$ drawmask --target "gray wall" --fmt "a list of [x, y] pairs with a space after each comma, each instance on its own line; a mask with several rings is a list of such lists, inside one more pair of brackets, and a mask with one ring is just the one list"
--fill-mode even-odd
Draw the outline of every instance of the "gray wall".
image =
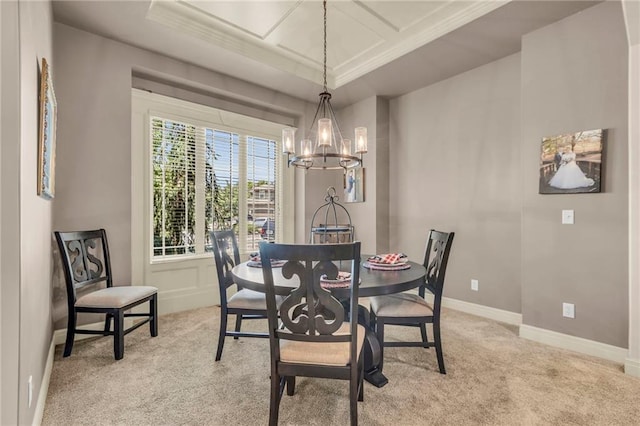
[[385, 253], [390, 252], [390, 184], [390, 163], [389, 159], [390, 147], [390, 140], [389, 135], [390, 129], [389, 100], [377, 96], [376, 101], [376, 143], [375, 147], [376, 163], [376, 167], [375, 186], [370, 186], [370, 192], [375, 191], [376, 197], [376, 249], [375, 253]]
[[[522, 45], [522, 255], [522, 311], [523, 323], [626, 348], [628, 343], [628, 198], [627, 46], [624, 21], [620, 4], [616, 2], [598, 5], [555, 24], [526, 35]], [[539, 144], [540, 137], [594, 128], [605, 128], [609, 130], [605, 147], [604, 190], [601, 194], [537, 195]], [[561, 317], [562, 302], [575, 303], [577, 317], [573, 320]], [[575, 209], [575, 226], [561, 225], [561, 209]]]
[[18, 420], [19, 350], [19, 327], [16, 327], [16, 320], [19, 316], [20, 288], [19, 282], [20, 270], [20, 253], [14, 248], [19, 246], [20, 234], [18, 225], [20, 221], [19, 195], [20, 108], [19, 19], [17, 2], [0, 2], [0, 175], [0, 365], [0, 424], [16, 424]]
[[[304, 113], [314, 106], [277, 92], [127, 45], [56, 23], [54, 27], [54, 51], [58, 66], [57, 88], [59, 109], [57, 194], [54, 209], [54, 228], [62, 230], [103, 227], [108, 231], [115, 285], [128, 285], [131, 278], [131, 100], [132, 73], [144, 76], [135, 78], [136, 86], [180, 98], [262, 118], [285, 117], [299, 126], [305, 126]], [[64, 306], [64, 292], [59, 282], [56, 286], [56, 320], [67, 315]], [[171, 81], [177, 82], [177, 88], [170, 88]], [[189, 90], [188, 81], [197, 89]], [[56, 327], [63, 327], [63, 322], [59, 321]]]
[[[604, 3], [524, 36], [522, 52], [392, 100], [390, 106], [390, 216], [391, 249], [405, 250], [413, 259], [421, 257], [427, 230], [432, 227], [456, 231], [445, 290], [448, 297], [523, 314], [525, 324], [626, 348], [628, 323], [627, 126], [627, 49], [620, 3]], [[538, 195], [540, 141], [543, 136], [594, 128], [609, 128], [603, 194]], [[570, 226], [561, 224], [561, 209], [575, 209], [576, 225]], [[576, 304], [576, 319], [562, 318], [562, 301]], [[479, 279], [479, 292], [470, 291], [470, 278]]]
[[[49, 2], [21, 2], [2, 3], [2, 235], [2, 295], [0, 299], [2, 314], [2, 375], [1, 386], [2, 400], [0, 424], [32, 424], [35, 414], [51, 340], [51, 232], [52, 202], [37, 196], [39, 65], [43, 56], [49, 62], [53, 76], [54, 86], [56, 81], [56, 63], [52, 56], [52, 14]], [[27, 385], [29, 376], [33, 377], [33, 394], [30, 408], [27, 396]]]
[[[20, 227], [20, 301], [20, 358], [19, 419], [21, 423], [33, 418], [35, 410], [51, 340], [51, 259], [52, 202], [37, 196], [38, 120], [38, 73], [38, 65], [44, 56], [50, 64], [54, 88], [57, 77], [56, 61], [52, 54], [52, 10], [49, 2], [21, 2], [20, 4], [21, 82], [21, 114], [20, 203], [21, 218]], [[33, 394], [32, 405], [28, 408], [27, 393], [27, 383], [29, 376], [33, 376]]]
[[[392, 250], [403, 250], [413, 260], [422, 261], [427, 233], [432, 228], [456, 232], [448, 268], [445, 296], [515, 312], [520, 312], [520, 216], [521, 212], [520, 187], [521, 176], [520, 157], [520, 55], [516, 54], [433, 85], [392, 100], [390, 106], [390, 238]], [[479, 280], [479, 292], [469, 290], [471, 278]]]

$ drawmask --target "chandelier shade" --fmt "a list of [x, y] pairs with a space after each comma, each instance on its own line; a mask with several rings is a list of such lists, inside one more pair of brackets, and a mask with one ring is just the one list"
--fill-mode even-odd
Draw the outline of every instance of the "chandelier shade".
[[[296, 129], [291, 127], [283, 128], [282, 133], [283, 152], [287, 155], [289, 165], [297, 168], [308, 169], [334, 170], [341, 169], [345, 170], [363, 166], [363, 154], [367, 152], [367, 129], [363, 127], [357, 127], [354, 134], [355, 152], [352, 151], [352, 140], [344, 137], [340, 131], [336, 117], [330, 102], [331, 96], [327, 89], [327, 18], [326, 0], [323, 2], [324, 18], [324, 45], [323, 92], [319, 94], [320, 100], [309, 131], [303, 136], [298, 151], [295, 146], [296, 134]], [[315, 137], [315, 142], [310, 138]]]

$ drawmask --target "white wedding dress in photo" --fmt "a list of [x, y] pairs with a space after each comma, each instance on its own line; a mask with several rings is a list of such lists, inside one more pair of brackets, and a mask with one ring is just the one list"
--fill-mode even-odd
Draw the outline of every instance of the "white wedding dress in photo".
[[561, 189], [572, 189], [591, 186], [595, 183], [593, 179], [587, 178], [575, 161], [576, 157], [575, 153], [570, 152], [562, 155], [561, 166], [549, 182], [550, 186]]

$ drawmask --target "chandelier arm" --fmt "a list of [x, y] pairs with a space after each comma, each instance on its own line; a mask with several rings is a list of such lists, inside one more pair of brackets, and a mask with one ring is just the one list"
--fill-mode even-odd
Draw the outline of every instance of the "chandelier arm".
[[320, 102], [317, 107], [314, 117], [311, 123], [312, 123], [309, 129], [309, 137], [311, 137], [313, 130], [314, 127], [317, 122], [318, 115], [322, 106], [322, 102]]
[[[341, 142], [343, 137], [342, 136], [338, 122], [338, 121], [330, 101], [327, 101], [329, 106], [330, 116], [331, 119], [334, 124], [333, 127], [334, 134], [334, 138], [337, 144]], [[339, 139], [335, 138], [335, 134], [336, 130], [339, 137]]]
[[[306, 169], [323, 170], [342, 170], [355, 168], [362, 165], [362, 160], [356, 156], [352, 155], [347, 156], [330, 152], [325, 153], [317, 153], [306, 155], [298, 155], [289, 159], [289, 164]], [[327, 159], [332, 159], [333, 164], [327, 162]], [[318, 160], [321, 164], [317, 164], [314, 160]]]

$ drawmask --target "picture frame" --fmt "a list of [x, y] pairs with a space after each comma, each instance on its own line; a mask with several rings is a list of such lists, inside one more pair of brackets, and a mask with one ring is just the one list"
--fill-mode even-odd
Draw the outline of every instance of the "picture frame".
[[363, 167], [358, 168], [348, 169], [344, 176], [344, 185], [345, 203], [365, 202], [364, 196], [365, 172]]
[[42, 57], [42, 62], [39, 85], [39, 97], [38, 101], [39, 107], [38, 151], [37, 194], [46, 199], [53, 199], [55, 192], [55, 160], [56, 138], [57, 104], [50, 70], [46, 59]]
[[606, 129], [594, 129], [546, 137], [543, 137], [541, 143], [539, 189], [539, 194], [601, 193], [603, 185], [603, 159]]

